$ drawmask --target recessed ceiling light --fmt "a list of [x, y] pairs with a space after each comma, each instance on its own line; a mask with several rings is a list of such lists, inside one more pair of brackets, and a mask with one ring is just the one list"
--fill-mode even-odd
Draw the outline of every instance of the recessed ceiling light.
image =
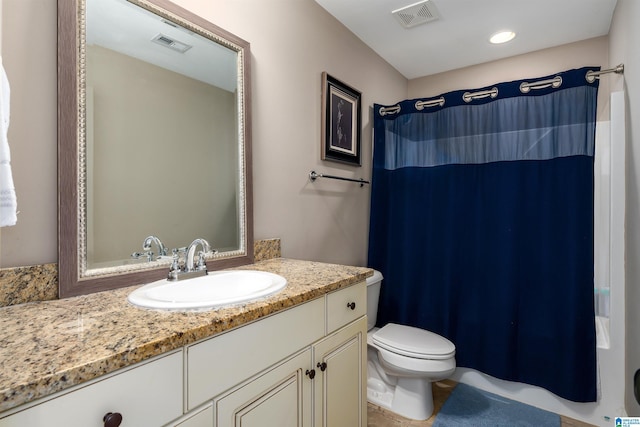
[[494, 34], [493, 34], [489, 40], [492, 44], [498, 44], [505, 43], [512, 40], [516, 36], [515, 32], [508, 30], [504, 30], [506, 31], [501, 31]]

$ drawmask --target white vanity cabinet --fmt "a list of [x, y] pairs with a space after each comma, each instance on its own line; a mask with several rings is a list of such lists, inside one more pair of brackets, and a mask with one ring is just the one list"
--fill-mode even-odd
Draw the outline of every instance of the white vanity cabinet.
[[366, 355], [363, 344], [366, 339], [366, 318], [361, 318], [254, 378], [242, 386], [214, 399], [215, 415], [214, 426], [219, 427], [321, 427], [349, 427], [366, 426], [366, 397], [363, 379]]
[[187, 348], [187, 390], [189, 407], [197, 406], [212, 398], [214, 419], [211, 425], [217, 427], [362, 427], [366, 426], [366, 288], [364, 282], [332, 293], [294, 308], [194, 345]]
[[109, 424], [104, 421], [105, 414], [120, 414], [122, 418], [121, 427], [161, 426], [181, 415], [183, 411], [182, 391], [183, 377], [183, 352], [180, 350], [131, 367], [88, 383], [54, 395], [41, 402], [36, 402], [32, 405], [27, 404], [24, 409], [0, 419], [0, 427], [48, 427], [53, 426], [76, 427], [100, 427], [119, 424]]
[[186, 347], [186, 391], [187, 410], [190, 410], [224, 393], [240, 387], [246, 382], [250, 382], [252, 378], [293, 355], [324, 336], [325, 305], [324, 298], [319, 298], [249, 324]]

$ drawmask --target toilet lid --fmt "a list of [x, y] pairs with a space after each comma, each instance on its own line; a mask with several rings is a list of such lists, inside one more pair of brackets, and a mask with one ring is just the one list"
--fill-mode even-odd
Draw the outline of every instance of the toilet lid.
[[432, 332], [418, 328], [390, 323], [377, 331], [372, 337], [374, 343], [387, 350], [398, 354], [421, 359], [447, 359], [455, 356], [455, 347], [453, 343], [447, 339]]

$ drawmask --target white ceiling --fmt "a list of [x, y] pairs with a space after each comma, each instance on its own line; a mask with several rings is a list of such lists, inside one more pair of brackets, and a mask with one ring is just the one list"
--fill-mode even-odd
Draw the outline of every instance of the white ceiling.
[[[162, 18], [125, 0], [92, 0], [87, 2], [86, 13], [86, 42], [90, 45], [98, 45], [135, 58], [232, 92], [237, 89], [237, 56], [236, 52], [178, 25], [170, 25]], [[152, 39], [159, 35], [192, 47], [184, 53], [179, 53], [159, 44], [153, 43]]]
[[[390, 12], [414, 4], [419, 0], [315, 0], [383, 58], [409, 79], [420, 77], [525, 53], [608, 34], [616, 0], [428, 0], [437, 7], [441, 19], [408, 29], [403, 28]], [[488, 40], [491, 35], [503, 29], [511, 29], [518, 34], [511, 42], [501, 45], [491, 45]]]

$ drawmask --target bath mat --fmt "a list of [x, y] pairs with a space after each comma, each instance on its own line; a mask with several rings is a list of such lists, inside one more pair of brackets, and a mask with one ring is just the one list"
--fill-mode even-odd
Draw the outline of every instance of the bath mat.
[[438, 413], [432, 427], [560, 427], [561, 423], [559, 415], [478, 389], [459, 382]]

